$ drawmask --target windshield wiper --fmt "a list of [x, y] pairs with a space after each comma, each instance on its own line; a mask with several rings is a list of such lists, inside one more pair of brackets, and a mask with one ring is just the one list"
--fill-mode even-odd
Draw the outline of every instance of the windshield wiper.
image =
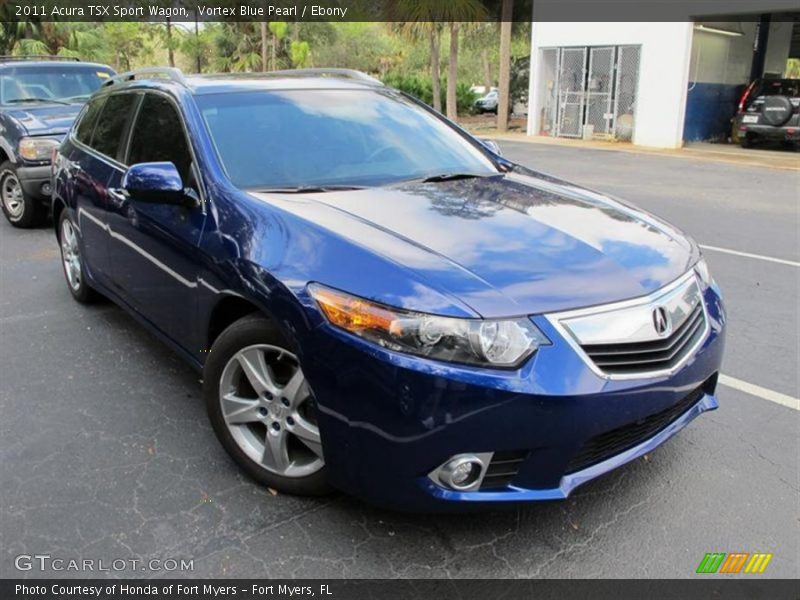
[[21, 98], [6, 100], [5, 103], [7, 104], [28, 103], [41, 102], [58, 104], [65, 105], [69, 105], [69, 102], [48, 98], [30, 97], [32, 98]]
[[489, 175], [483, 175], [471, 173], [462, 173], [455, 172], [451, 173], [445, 173], [428, 176], [419, 180], [422, 183], [432, 183], [466, 179], [481, 178]]
[[347, 185], [341, 185], [333, 184], [331, 185], [311, 185], [291, 187], [281, 187], [261, 189], [257, 190], [258, 192], [265, 193], [284, 193], [288, 194], [295, 193], [299, 194], [304, 193], [315, 193], [339, 191], [343, 191], [362, 190], [367, 188], [365, 186]]

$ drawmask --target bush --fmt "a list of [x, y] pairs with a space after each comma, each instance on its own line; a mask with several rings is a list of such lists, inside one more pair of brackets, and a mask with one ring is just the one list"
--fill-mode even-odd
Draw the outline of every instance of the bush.
[[[433, 105], [432, 83], [430, 78], [397, 73], [387, 73], [382, 80], [386, 85], [395, 88], [411, 95], [429, 105]], [[472, 114], [474, 110], [474, 103], [477, 98], [468, 85], [463, 83], [458, 83], [456, 87], [457, 108], [458, 114]], [[442, 107], [446, 107], [446, 89], [447, 83], [446, 78], [441, 78], [441, 101]]]

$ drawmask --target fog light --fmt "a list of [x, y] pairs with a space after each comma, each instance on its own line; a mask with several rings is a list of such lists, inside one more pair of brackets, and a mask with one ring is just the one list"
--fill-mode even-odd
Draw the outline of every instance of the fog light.
[[463, 455], [454, 458], [447, 462], [441, 469], [439, 476], [439, 480], [446, 486], [458, 490], [467, 490], [474, 486], [479, 480], [482, 474], [484, 466], [482, 461], [477, 456], [467, 456]]
[[51, 184], [49, 183], [43, 183], [40, 189], [42, 194], [45, 195], [50, 195], [51, 193]]
[[474, 473], [480, 469], [475, 463], [467, 462], [463, 462], [456, 466], [451, 475], [451, 481], [453, 485], [460, 486], [469, 485], [470, 480], [475, 481]]

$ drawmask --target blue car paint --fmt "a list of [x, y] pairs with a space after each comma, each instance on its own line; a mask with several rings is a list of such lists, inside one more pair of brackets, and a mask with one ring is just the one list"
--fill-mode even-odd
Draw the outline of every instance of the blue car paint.
[[[219, 306], [243, 297], [277, 323], [297, 354], [317, 400], [323, 448], [330, 481], [339, 488], [379, 504], [405, 510], [446, 510], [478, 503], [561, 498], [577, 486], [659, 445], [701, 412], [715, 408], [714, 385], [724, 347], [724, 314], [718, 292], [712, 285], [704, 293], [711, 330], [701, 347], [675, 375], [654, 378], [611, 381], [594, 373], [541, 313], [642, 296], [680, 277], [700, 257], [696, 245], [678, 231], [649, 214], [593, 192], [523, 168], [497, 179], [399, 185], [353, 192], [297, 195], [250, 194], [229, 183], [192, 97], [196, 93], [225, 91], [258, 83], [198, 82], [195, 89], [165, 82], [139, 81], [117, 87], [168, 93], [180, 108], [199, 169], [202, 205], [194, 208], [134, 202], [117, 203], [108, 191], [123, 179], [126, 167], [97, 157], [69, 137], [61, 146], [54, 202], [80, 225], [82, 244], [95, 246], [86, 256], [89, 281], [180, 353], [195, 368], [202, 369], [209, 346], [209, 324]], [[529, 315], [551, 342], [514, 371], [442, 363], [389, 351], [329, 325], [308, 293], [310, 281], [397, 306], [437, 314], [470, 318]], [[431, 484], [424, 476], [453, 453], [524, 449], [532, 450], [513, 487], [495, 492], [455, 493]], [[697, 405], [645, 443], [579, 473], [564, 474], [569, 458], [592, 436], [665, 409], [701, 385], [706, 393]], [[448, 245], [450, 231], [486, 239], [467, 239], [469, 248]], [[572, 230], [570, 210], [587, 218], [592, 231]], [[293, 85], [360, 85], [321, 80]], [[426, 234], [413, 226], [427, 221], [434, 226]], [[82, 176], [90, 178], [83, 190], [77, 188]]]

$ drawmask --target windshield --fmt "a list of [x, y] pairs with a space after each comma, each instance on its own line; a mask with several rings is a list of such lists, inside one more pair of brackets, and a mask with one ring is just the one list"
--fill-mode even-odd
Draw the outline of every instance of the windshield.
[[44, 67], [11, 67], [0, 71], [0, 103], [5, 105], [44, 101], [72, 103], [85, 101], [105, 81], [114, 74], [110, 70], [94, 67], [60, 67], [56, 65]]
[[258, 189], [287, 188], [301, 186], [376, 185], [451, 173], [466, 173], [480, 176], [497, 174], [497, 170], [488, 157], [446, 124], [413, 102], [391, 92], [379, 90], [283, 90], [279, 91], [246, 92], [196, 96], [196, 100], [229, 178], [239, 187]]
[[781, 95], [795, 98], [800, 96], [800, 79], [776, 79], [774, 80], [762, 80], [756, 85], [751, 97], [755, 98], [759, 97], [768, 96]]

